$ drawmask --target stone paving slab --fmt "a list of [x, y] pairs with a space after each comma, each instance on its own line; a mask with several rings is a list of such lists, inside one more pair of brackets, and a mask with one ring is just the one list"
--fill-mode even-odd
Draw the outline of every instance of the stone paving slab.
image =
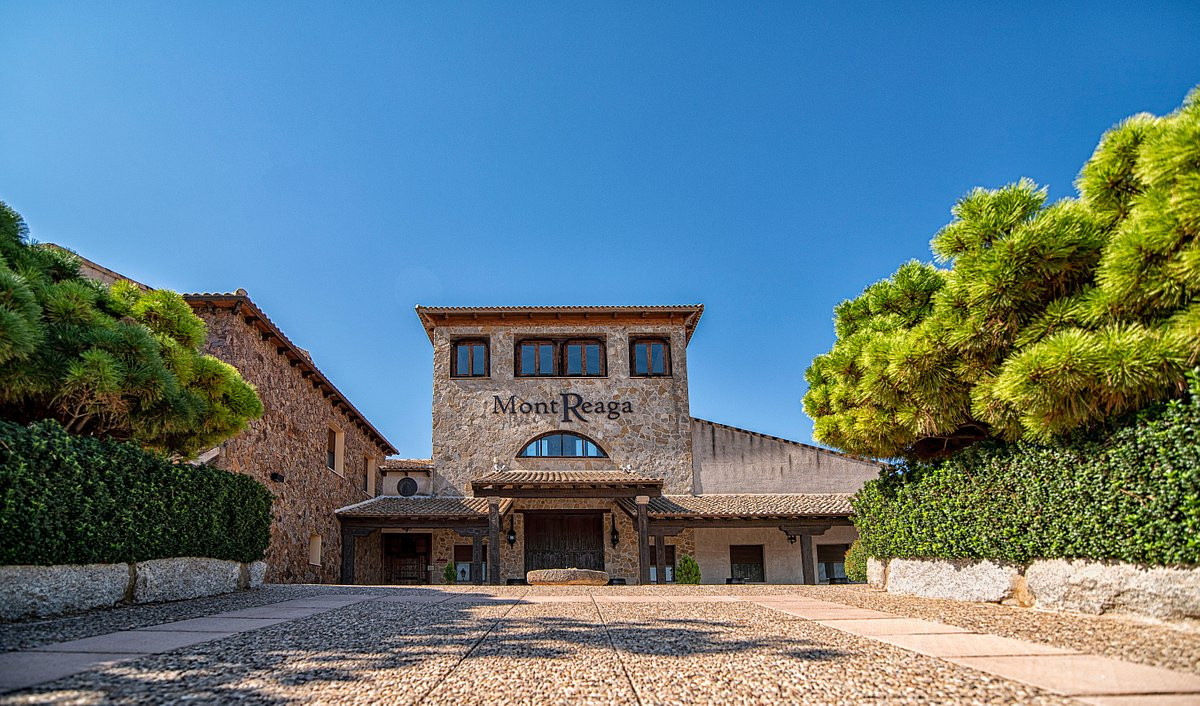
[[197, 618], [138, 628], [145, 631], [182, 631], [221, 632], [234, 633], [266, 627], [288, 621], [284, 618], [247, 618], [209, 617], [207, 618]]
[[1009, 679], [1031, 684], [1053, 692], [1068, 695], [1170, 694], [1188, 693], [1200, 703], [1200, 677], [1175, 671], [1089, 655], [1043, 655], [1037, 656], [960, 657], [946, 658], [951, 662]]
[[[875, 635], [875, 639], [923, 654], [939, 657], [964, 657], [1078, 654], [1076, 652], [1043, 644], [997, 636], [971, 633], [946, 633], [935, 634]], [[837, 627], [836, 620], [829, 624]]]
[[1075, 699], [1081, 702], [1093, 706], [1197, 706], [1200, 702], [1200, 697], [1195, 694], [1155, 694], [1151, 695], [1101, 696], [1080, 696]]
[[144, 656], [136, 653], [56, 652], [21, 651], [0, 654], [0, 692], [12, 691], [63, 678], [81, 672], [95, 669]]
[[971, 631], [964, 628], [926, 620], [909, 618], [878, 618], [876, 619], [857, 619], [823, 620], [817, 622], [827, 626], [864, 636], [911, 635], [957, 633], [966, 633]]
[[38, 647], [31, 651], [49, 653], [64, 652], [110, 654], [139, 654], [163, 652], [229, 636], [235, 632], [165, 631], [134, 630], [118, 632]]
[[813, 621], [822, 621], [876, 619], [894, 619], [896, 615], [872, 610], [847, 607], [812, 607], [801, 604], [797, 605], [782, 603], [776, 603], [768, 606], [774, 610]]
[[293, 606], [277, 607], [273, 605], [268, 605], [220, 613], [209, 617], [222, 618], [256, 618], [289, 620], [308, 617], [331, 610], [331, 606], [317, 607], [309, 607]]

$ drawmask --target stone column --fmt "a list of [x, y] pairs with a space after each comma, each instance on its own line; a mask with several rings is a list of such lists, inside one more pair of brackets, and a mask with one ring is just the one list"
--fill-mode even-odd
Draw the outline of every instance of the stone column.
[[639, 584], [646, 585], [650, 582], [649, 572], [648, 525], [648, 510], [649, 496], [636, 496], [635, 501], [637, 509], [637, 532], [639, 567]]
[[500, 553], [499, 549], [500, 537], [500, 498], [488, 497], [488, 504], [488, 583], [495, 585], [500, 584]]
[[354, 584], [355, 580], [354, 574], [356, 537], [351, 529], [344, 526], [341, 529], [342, 550], [341, 553], [341, 577], [340, 582], [343, 584]]
[[814, 551], [813, 538], [811, 534], [805, 533], [799, 536], [801, 548], [801, 556], [803, 564], [802, 569], [803, 583], [807, 585], [813, 585], [817, 583], [815, 573], [815, 568], [813, 564], [814, 556]]

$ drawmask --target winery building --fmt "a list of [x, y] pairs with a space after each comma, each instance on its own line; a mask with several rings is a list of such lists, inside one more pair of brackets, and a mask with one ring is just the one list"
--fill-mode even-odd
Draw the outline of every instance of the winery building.
[[345, 583], [425, 584], [443, 582], [443, 566], [453, 563], [459, 582], [516, 583], [532, 569], [576, 567], [605, 570], [617, 584], [672, 582], [679, 557], [687, 553], [698, 561], [704, 582], [815, 583], [845, 579], [841, 560], [856, 534], [849, 521], [850, 495], [879, 473], [879, 463], [692, 417], [689, 404], [687, 347], [704, 310], [702, 306], [416, 308], [433, 348], [432, 458], [384, 460], [377, 496], [336, 510], [341, 530], [341, 580]]

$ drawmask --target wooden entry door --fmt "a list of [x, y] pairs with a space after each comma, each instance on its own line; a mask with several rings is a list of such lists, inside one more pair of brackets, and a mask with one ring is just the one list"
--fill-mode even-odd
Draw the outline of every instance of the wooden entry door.
[[384, 582], [392, 584], [413, 585], [421, 585], [430, 583], [429, 568], [432, 546], [432, 535], [427, 533], [416, 534], [406, 533], [404, 534], [384, 534]]
[[526, 513], [524, 517], [525, 561], [525, 571], [542, 569], [572, 568], [604, 570], [603, 513], [560, 514]]

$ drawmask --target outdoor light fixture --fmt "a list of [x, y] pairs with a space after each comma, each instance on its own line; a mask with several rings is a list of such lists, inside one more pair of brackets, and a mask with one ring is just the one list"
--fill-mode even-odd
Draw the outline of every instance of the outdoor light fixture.
[[611, 516], [611, 521], [610, 540], [613, 547], [617, 547], [620, 537], [619, 533], [615, 524], [615, 512]]
[[796, 535], [792, 534], [787, 535], [787, 540], [789, 544], [795, 544], [796, 540]]
[[517, 539], [513, 522], [513, 518], [510, 514], [510, 526], [507, 533], [506, 538], [510, 546], [514, 546]]

